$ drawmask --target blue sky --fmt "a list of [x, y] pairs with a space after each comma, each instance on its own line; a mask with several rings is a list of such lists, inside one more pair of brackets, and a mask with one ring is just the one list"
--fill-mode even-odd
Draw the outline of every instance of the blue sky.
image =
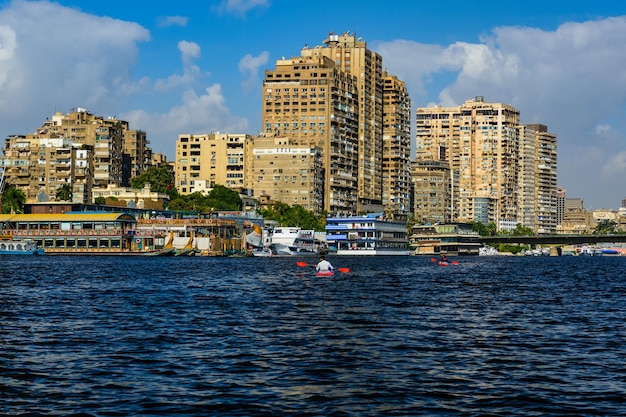
[[146, 130], [153, 150], [174, 158], [175, 139], [182, 133], [224, 132], [257, 134], [261, 128], [261, 86], [264, 69], [273, 69], [276, 58], [298, 56], [302, 47], [320, 45], [329, 32], [342, 33], [348, 31], [365, 40], [369, 48], [382, 55], [385, 68], [407, 82], [414, 109], [436, 104], [457, 105], [476, 96], [484, 96], [486, 101], [508, 103], [520, 110], [523, 123], [544, 123], [558, 136], [559, 169], [558, 184], [566, 188], [568, 197], [583, 198], [587, 209], [617, 208], [626, 194], [626, 2], [505, 2], [361, 1], [215, 0], [142, 1], [120, 0], [0, 1], [0, 136], [31, 133], [56, 111], [65, 113], [78, 106], [97, 114], [129, 120], [131, 128]]

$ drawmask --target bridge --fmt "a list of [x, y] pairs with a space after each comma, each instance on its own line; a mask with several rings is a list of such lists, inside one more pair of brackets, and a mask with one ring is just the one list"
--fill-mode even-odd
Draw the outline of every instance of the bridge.
[[622, 243], [626, 242], [626, 234], [618, 234], [614, 235], [548, 235], [526, 236], [515, 236], [511, 235], [493, 236], [480, 236], [479, 241], [487, 245], [496, 243], [532, 245], [540, 246], [545, 245], [556, 245], [560, 246], [582, 244], [615, 243]]

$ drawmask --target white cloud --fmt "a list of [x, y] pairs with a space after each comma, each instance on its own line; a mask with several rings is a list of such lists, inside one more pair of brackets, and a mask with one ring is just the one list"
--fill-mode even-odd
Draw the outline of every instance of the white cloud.
[[626, 151], [622, 151], [610, 157], [608, 163], [604, 166], [603, 171], [604, 176], [609, 178], [615, 176], [620, 176], [623, 182], [624, 175], [626, 174]]
[[4, 134], [27, 133], [43, 122], [56, 109], [67, 109], [79, 106], [88, 108], [93, 106], [108, 107], [119, 85], [129, 82], [132, 68], [138, 57], [137, 43], [148, 41], [150, 36], [147, 30], [137, 24], [90, 15], [49, 2], [28, 2], [16, 1], [0, 11], [0, 111], [5, 121], [1, 127]]
[[[552, 31], [520, 27], [499, 27], [477, 43], [456, 43], [449, 45], [426, 45], [404, 40], [376, 43], [373, 48], [383, 56], [383, 64], [393, 74], [406, 81], [415, 107], [425, 107], [426, 90], [437, 88], [441, 105], [457, 105], [476, 96], [484, 96], [486, 101], [503, 102], [514, 106], [521, 112], [522, 123], [543, 123], [558, 136], [559, 162], [559, 182], [576, 196], [588, 195], [590, 199], [601, 199], [608, 205], [610, 196], [589, 179], [603, 173], [618, 172], [622, 165], [619, 157], [626, 147], [626, 124], [617, 125], [609, 142], [598, 142], [598, 128], [610, 119], [621, 119], [626, 99], [626, 50], [622, 40], [626, 38], [626, 17], [616, 17], [580, 23], [567, 23]], [[626, 193], [623, 177], [609, 176], [603, 179], [604, 183], [622, 198]]]
[[162, 27], [179, 26], [183, 27], [187, 26], [189, 20], [188, 17], [180, 16], [166, 16], [164, 17], [160, 17], [157, 22], [157, 26]]
[[140, 126], [146, 131], [151, 142], [151, 147], [155, 152], [160, 151], [168, 155], [174, 155], [175, 142], [180, 134], [202, 134], [216, 131], [236, 133], [246, 133], [248, 128], [247, 119], [231, 115], [227, 106], [219, 84], [214, 84], [206, 89], [204, 94], [198, 96], [193, 90], [187, 90], [184, 94], [181, 104], [172, 108], [166, 113], [150, 113], [144, 110], [135, 110], [122, 114], [121, 119], [129, 121], [131, 126]]
[[178, 44], [178, 48], [181, 53], [181, 59], [183, 66], [183, 74], [173, 74], [164, 79], [157, 79], [154, 83], [154, 89], [157, 91], [165, 91], [182, 86], [187, 86], [192, 84], [199, 79], [202, 75], [200, 68], [194, 64], [194, 60], [201, 56], [201, 48], [197, 43], [182, 40]]
[[201, 49], [199, 45], [195, 42], [183, 41], [178, 42], [178, 48], [181, 52], [183, 61], [186, 64], [190, 62], [194, 59], [199, 57], [201, 53]]
[[239, 62], [238, 66], [239, 70], [243, 75], [244, 79], [242, 82], [242, 86], [245, 91], [249, 91], [258, 86], [259, 76], [258, 78], [259, 68], [263, 66], [268, 62], [269, 54], [266, 50], [256, 57], [249, 54], [245, 55]]
[[269, 5], [268, 0], [222, 0], [217, 10], [221, 13], [227, 13], [232, 14], [239, 15], [243, 16], [249, 11], [255, 8], [262, 7], [268, 7]]
[[[201, 81], [210, 74], [201, 70], [195, 63], [202, 51], [197, 43], [185, 40], [178, 42], [182, 72], [155, 79], [145, 76], [133, 78], [133, 71], [138, 59], [138, 43], [151, 40], [149, 32], [138, 24], [94, 16], [50, 2], [26, 2], [16, 1], [0, 10], [0, 112], [3, 122], [0, 126], [0, 136], [31, 133], [56, 111], [68, 112], [73, 107], [84, 107], [96, 114], [104, 116], [114, 115], [130, 123], [131, 128], [146, 130], [154, 152], [164, 152], [172, 159], [176, 137], [183, 132], [208, 132], [218, 130], [245, 133], [248, 126], [246, 119], [231, 115], [218, 84], [208, 87]], [[198, 96], [194, 91], [194, 87], [205, 91]], [[148, 98], [150, 104], [140, 104]], [[152, 110], [142, 110], [144, 105]]]

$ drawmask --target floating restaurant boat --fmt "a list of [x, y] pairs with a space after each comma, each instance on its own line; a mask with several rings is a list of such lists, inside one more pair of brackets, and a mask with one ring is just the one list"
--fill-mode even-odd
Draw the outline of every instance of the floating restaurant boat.
[[128, 213], [116, 212], [70, 212], [62, 214], [0, 214], [0, 234], [11, 236], [16, 241], [31, 241], [37, 246], [44, 249], [47, 255], [143, 255], [152, 256], [163, 255], [190, 254], [203, 251], [208, 255], [221, 255], [233, 253], [242, 249], [242, 239], [238, 236], [235, 222], [231, 220], [207, 219], [190, 219], [138, 220]]
[[453, 223], [449, 224], [427, 225], [415, 225], [412, 230], [413, 232], [410, 238], [410, 246], [416, 255], [433, 255], [444, 254], [458, 256], [476, 256], [480, 254], [480, 249], [482, 245], [480, 242], [480, 235], [472, 230], [471, 224], [459, 223]]
[[409, 255], [408, 242], [406, 235], [406, 227], [404, 223], [392, 222], [384, 220], [381, 212], [362, 216], [342, 217], [326, 218], [326, 239], [330, 253], [334, 252], [338, 255]]

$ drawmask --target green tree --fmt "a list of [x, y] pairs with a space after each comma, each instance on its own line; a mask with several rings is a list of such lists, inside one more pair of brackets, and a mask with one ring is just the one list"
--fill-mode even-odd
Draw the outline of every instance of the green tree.
[[98, 205], [105, 205], [106, 203], [106, 198], [101, 196], [100, 197], [96, 197], [94, 202]]
[[324, 231], [325, 229], [325, 214], [317, 215], [310, 211], [305, 209], [300, 205], [290, 206], [281, 202], [274, 202], [273, 204], [269, 205], [267, 209], [261, 210], [260, 213], [265, 219], [278, 221], [277, 222], [284, 226], [289, 226], [300, 227], [307, 230]]
[[598, 222], [594, 231], [594, 234], [605, 235], [610, 234], [614, 234], [617, 226], [617, 223], [611, 220], [605, 219]]
[[534, 236], [534, 230], [528, 227], [524, 227], [521, 223], [517, 223], [515, 229], [511, 231], [511, 234], [517, 236]]
[[11, 184], [6, 184], [4, 191], [1, 196], [2, 204], [2, 213], [23, 213], [23, 209], [26, 199], [24, 194], [22, 190], [18, 188]]
[[210, 207], [219, 210], [240, 210], [242, 206], [242, 201], [239, 193], [229, 188], [222, 185], [215, 185], [208, 195], [208, 200]]
[[172, 201], [179, 197], [178, 193], [174, 186], [174, 175], [166, 166], [152, 166], [142, 173], [130, 180], [131, 187], [141, 189], [148, 183], [150, 184], [150, 190], [153, 192], [166, 193], [170, 197], [170, 201]]
[[72, 201], [72, 189], [70, 184], [65, 183], [56, 189], [56, 195], [55, 197], [57, 201]]
[[486, 225], [480, 222], [475, 221], [473, 222], [472, 223], [472, 230], [479, 233], [479, 235], [484, 236], [495, 236], [497, 233], [497, 227], [495, 223], [491, 222]]

